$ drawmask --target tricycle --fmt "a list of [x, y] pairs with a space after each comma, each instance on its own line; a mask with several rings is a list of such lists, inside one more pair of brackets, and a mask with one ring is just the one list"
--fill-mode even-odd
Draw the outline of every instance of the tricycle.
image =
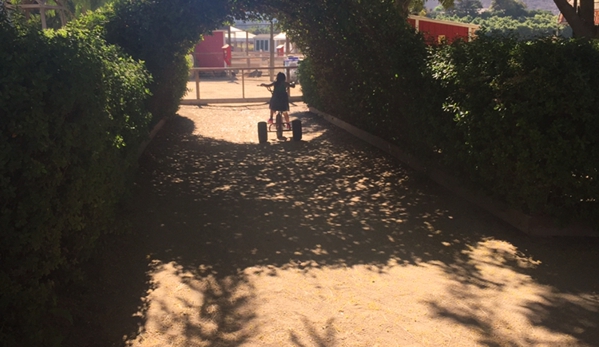
[[[283, 136], [283, 132], [292, 132], [292, 137], [294, 141], [300, 141], [302, 138], [302, 127], [301, 120], [297, 119], [293, 120], [290, 122], [283, 122], [283, 111], [276, 111], [274, 119], [270, 118], [266, 121], [258, 122], [258, 133], [259, 143], [263, 144], [268, 141], [268, 132], [276, 132], [277, 138], [279, 140], [286, 140], [286, 137]], [[272, 93], [272, 89], [270, 86], [264, 85], [268, 90]]]

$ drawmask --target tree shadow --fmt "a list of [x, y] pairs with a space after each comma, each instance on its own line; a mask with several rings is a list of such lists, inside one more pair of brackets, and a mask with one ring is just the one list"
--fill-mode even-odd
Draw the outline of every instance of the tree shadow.
[[[176, 319], [187, 329], [169, 334], [170, 322], [153, 328], [171, 338], [164, 343], [184, 342], [217, 346], [236, 346], [251, 338], [260, 329], [244, 330], [255, 319], [255, 293], [243, 270], [252, 267], [295, 269], [308, 273], [316, 269], [367, 266], [375, 273], [385, 273], [391, 261], [398, 266], [433, 264], [444, 271], [454, 284], [444, 293], [470, 305], [449, 305], [440, 300], [430, 300], [429, 307], [432, 315], [481, 330], [481, 345], [498, 346], [521, 343], [534, 345], [529, 336], [510, 337], [504, 330], [494, 328], [498, 312], [485, 312], [494, 306], [476, 307], [487, 298], [470, 295], [471, 286], [511, 294], [523, 283], [534, 283], [539, 289], [524, 308], [527, 319], [545, 330], [569, 335], [582, 345], [599, 341], [597, 316], [599, 283], [596, 268], [599, 259], [596, 240], [531, 239], [450, 193], [381, 153], [311, 114], [297, 114], [307, 130], [322, 134], [307, 141], [262, 145], [229, 142], [202, 136], [189, 118], [179, 116], [168, 123], [143, 155], [136, 184], [138, 188], [130, 213], [135, 228], [124, 250], [113, 259], [122, 269], [114, 275], [114, 288], [130, 274], [134, 276], [131, 287], [122, 292], [128, 302], [113, 310], [115, 294], [103, 294], [104, 311], [111, 311], [123, 325], [98, 337], [98, 346], [120, 346], [139, 338], [156, 338], [142, 328], [153, 314], [144, 303], [157, 286], [148, 278], [164, 271], [178, 278], [182, 289], [195, 292], [197, 302], [164, 302], [159, 305], [165, 313], [171, 305], [188, 305], [190, 314]], [[335, 333], [327, 330], [322, 334], [302, 322], [317, 346], [335, 346]], [[307, 346], [297, 333], [290, 332], [289, 340], [296, 346]], [[564, 313], [570, 320], [566, 325], [558, 319]], [[156, 301], [166, 297], [173, 299], [172, 294], [156, 296]], [[108, 318], [104, 317], [106, 326], [111, 326]]]
[[334, 326], [334, 318], [329, 318], [324, 325], [321, 327], [322, 333], [319, 332], [315, 325], [310, 322], [306, 317], [302, 317], [302, 323], [306, 331], [310, 341], [308, 342], [304, 341], [300, 335], [293, 331], [289, 332], [289, 339], [294, 346], [299, 347], [334, 347], [338, 345], [336, 341], [336, 334]]
[[[452, 301], [442, 298], [428, 301], [429, 308], [433, 316], [453, 322], [479, 332], [479, 344], [485, 346], [563, 346], [565, 339], [570, 346], [595, 346], [599, 338], [599, 287], [594, 264], [597, 260], [597, 239], [566, 239], [562, 238], [538, 239], [514, 236], [501, 240], [497, 237], [484, 239], [470, 245], [453, 264], [440, 264], [441, 268], [450, 275], [454, 283], [447, 290], [447, 296], [456, 299]], [[531, 324], [531, 329], [523, 333], [513, 330], [521, 324]], [[519, 312], [522, 317], [518, 320], [504, 312]], [[473, 291], [473, 286], [483, 290]]]
[[[158, 258], [175, 260], [191, 269], [207, 264], [221, 275], [235, 274], [237, 270], [256, 265], [270, 265], [281, 267], [301, 265], [303, 269], [364, 264], [383, 269], [391, 257], [409, 265], [441, 256], [446, 263], [453, 260], [453, 252], [440, 252], [427, 241], [436, 234], [432, 223], [447, 216], [435, 204], [434, 197], [426, 195], [408, 184], [409, 178], [405, 169], [385, 158], [375, 155], [374, 150], [362, 151], [347, 145], [344, 149], [324, 138], [301, 143], [287, 142], [280, 145], [261, 146], [231, 143], [197, 136], [191, 138], [165, 139], [174, 143], [156, 148], [150, 166], [158, 165], [145, 185], [154, 187], [151, 194], [169, 199], [168, 204], [158, 203], [152, 211], [157, 217], [146, 228], [158, 228], [171, 231], [155, 253]], [[462, 242], [474, 235], [462, 235]]]
[[252, 334], [242, 328], [254, 318], [254, 305], [253, 289], [250, 283], [243, 274], [222, 278], [208, 274], [186, 272], [182, 267], [175, 263], [162, 264], [155, 260], [159, 264], [154, 272], [154, 280], [163, 283], [147, 296], [154, 303], [145, 313], [145, 319], [149, 322], [135, 337], [134, 342], [142, 343], [150, 338], [153, 345], [176, 345], [187, 346], [191, 345], [212, 346], [237, 346], [247, 340]]

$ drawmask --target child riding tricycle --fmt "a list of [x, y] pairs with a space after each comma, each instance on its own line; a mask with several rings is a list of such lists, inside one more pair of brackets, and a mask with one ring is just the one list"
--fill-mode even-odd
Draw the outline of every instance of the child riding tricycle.
[[[282, 133], [285, 131], [291, 131], [293, 135], [293, 140], [300, 141], [302, 136], [302, 129], [300, 120], [289, 121], [289, 96], [287, 92], [288, 87], [295, 88], [295, 83], [287, 83], [285, 73], [279, 72], [275, 81], [269, 84], [263, 83], [259, 85], [265, 87], [273, 94], [269, 103], [270, 113], [270, 117], [268, 122], [258, 122], [258, 135], [260, 143], [267, 143], [267, 132], [276, 131], [278, 140], [286, 140]], [[272, 129], [274, 125], [274, 130]]]

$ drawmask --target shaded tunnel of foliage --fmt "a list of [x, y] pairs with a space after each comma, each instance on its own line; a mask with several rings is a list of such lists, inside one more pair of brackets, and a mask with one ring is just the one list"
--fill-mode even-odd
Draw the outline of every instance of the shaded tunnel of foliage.
[[77, 266], [91, 255], [98, 239], [112, 231], [116, 212], [128, 191], [139, 147], [152, 125], [176, 112], [187, 78], [186, 53], [199, 38], [232, 16], [250, 18], [261, 12], [278, 19], [286, 32], [308, 57], [301, 65], [302, 86], [307, 103], [427, 158], [430, 165], [442, 165], [476, 187], [526, 212], [547, 214], [565, 222], [579, 219], [597, 226], [597, 159], [598, 95], [592, 91], [599, 75], [597, 46], [590, 42], [571, 40], [518, 41], [508, 37], [482, 37], [473, 43], [457, 43], [451, 46], [428, 48], [404, 19], [407, 13], [401, 2], [388, 0], [330, 0], [324, 1], [258, 0], [141, 0], [120, 0], [72, 23], [65, 30], [42, 32], [0, 14], [0, 163], [0, 231], [0, 318], [0, 339], [7, 345], [60, 345], [61, 337], [55, 333], [58, 324], [68, 324], [69, 314], [57, 303], [55, 291], [78, 278]]

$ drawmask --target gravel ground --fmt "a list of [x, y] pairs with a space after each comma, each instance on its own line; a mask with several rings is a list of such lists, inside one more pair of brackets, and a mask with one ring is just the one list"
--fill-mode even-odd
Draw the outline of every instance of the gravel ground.
[[96, 266], [96, 285], [89, 295], [93, 302], [81, 310], [77, 328], [68, 341], [72, 346], [294, 346], [299, 347], [382, 346], [599, 346], [599, 241], [587, 239], [532, 239], [456, 197], [386, 155], [312, 115], [303, 104], [292, 105], [292, 118], [302, 119], [304, 134], [302, 142], [276, 141], [272, 133], [268, 145], [257, 145], [257, 123], [269, 115], [266, 104], [225, 106], [182, 106], [178, 116], [165, 126], [144, 153], [129, 218], [134, 232], [114, 246]]

